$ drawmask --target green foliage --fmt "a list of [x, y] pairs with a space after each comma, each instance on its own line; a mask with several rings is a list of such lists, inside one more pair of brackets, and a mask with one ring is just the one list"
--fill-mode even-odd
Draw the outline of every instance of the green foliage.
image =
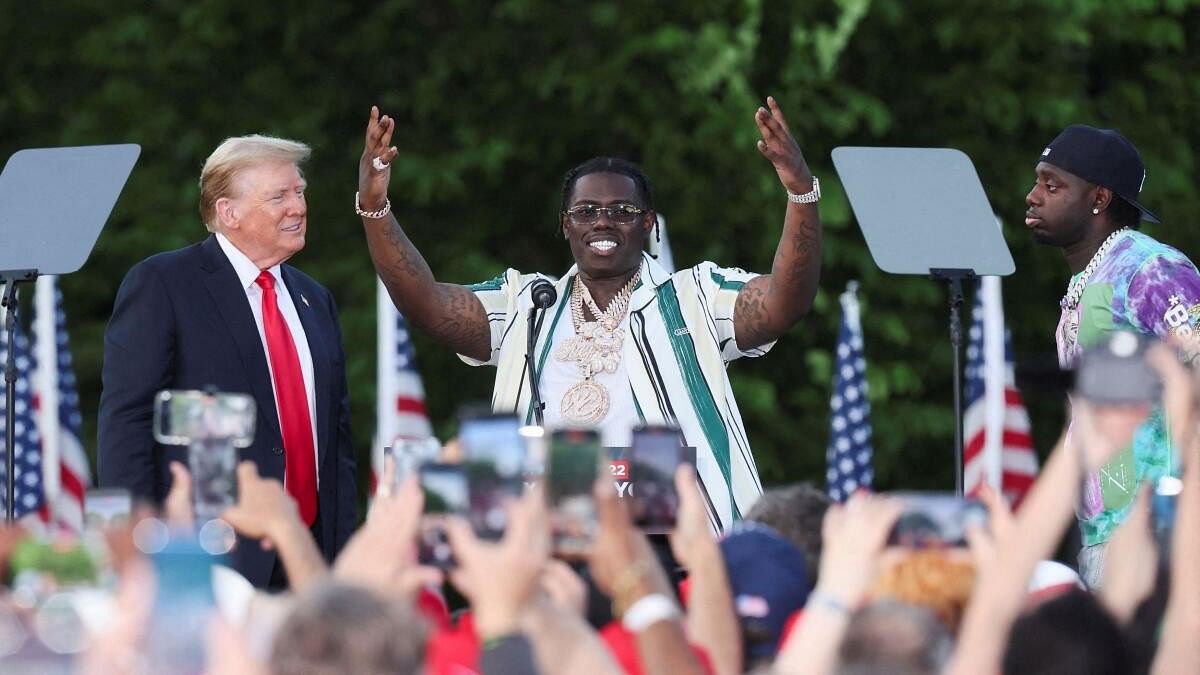
[[[950, 146], [971, 155], [1017, 260], [1018, 273], [1006, 283], [1008, 314], [1019, 358], [1051, 353], [1057, 302], [1068, 276], [1059, 252], [1034, 246], [1019, 224], [1040, 147], [1069, 122], [1119, 127], [1139, 145], [1151, 170], [1143, 199], [1166, 220], [1147, 232], [1190, 252], [1200, 236], [1186, 228], [1200, 203], [1195, 193], [1200, 12], [1196, 0], [958, 3], [934, 0], [840, 0], [830, 3], [768, 3], [757, 0], [647, 3], [449, 0], [311, 3], [290, 8], [230, 0], [9, 2], [0, 25], [0, 155], [30, 146], [140, 142], [143, 155], [88, 265], [64, 282], [89, 439], [94, 432], [104, 325], [119, 281], [133, 263], [156, 252], [203, 238], [196, 210], [198, 168], [225, 136], [258, 132], [294, 137], [312, 144], [309, 245], [294, 261], [329, 286], [340, 301], [358, 445], [364, 465], [372, 429], [374, 389], [374, 276], [351, 201], [366, 111], [375, 102], [399, 121], [392, 197], [398, 215], [441, 279], [468, 283], [493, 277], [508, 266], [559, 274], [569, 266], [569, 253], [553, 232], [564, 170], [594, 154], [624, 155], [643, 163], [656, 185], [658, 206], [669, 218], [678, 263], [706, 260], [766, 271], [771, 261], [784, 209], [782, 187], [755, 147], [754, 110], [769, 93], [777, 97], [826, 191], [824, 270], [816, 307], [766, 358], [732, 365], [735, 386], [765, 481], [822, 480], [833, 345], [840, 311], [836, 298], [849, 279], [860, 279], [880, 486], [946, 487], [951, 484], [950, 364], [943, 291], [928, 280], [892, 278], [875, 269], [829, 161], [838, 145]], [[447, 436], [457, 404], [490, 397], [491, 370], [469, 368], [422, 337], [416, 344], [437, 429]], [[1062, 406], [1054, 396], [1027, 391], [1041, 448], [1056, 435]]]

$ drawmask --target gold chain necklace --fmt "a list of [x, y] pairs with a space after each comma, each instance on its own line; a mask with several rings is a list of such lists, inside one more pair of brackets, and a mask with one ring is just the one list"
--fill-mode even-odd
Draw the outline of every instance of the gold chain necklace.
[[[593, 426], [606, 417], [610, 406], [610, 397], [607, 389], [592, 378], [600, 372], [615, 373], [620, 363], [624, 334], [619, 326], [627, 311], [632, 291], [640, 278], [640, 268], [613, 298], [605, 310], [601, 311], [587, 288], [577, 274], [570, 298], [572, 317], [576, 335], [563, 341], [555, 351], [555, 358], [561, 362], [575, 362], [583, 372], [583, 380], [569, 387], [563, 396], [560, 407], [561, 417], [570, 425]], [[585, 322], [583, 307], [586, 303], [595, 320]]]

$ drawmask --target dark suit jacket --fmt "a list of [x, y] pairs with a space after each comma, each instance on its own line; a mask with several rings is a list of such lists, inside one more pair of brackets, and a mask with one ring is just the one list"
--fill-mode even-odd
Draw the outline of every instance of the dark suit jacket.
[[[98, 485], [129, 489], [135, 497], [161, 504], [170, 487], [169, 461], [187, 462], [185, 447], [158, 445], [152, 436], [152, 406], [155, 393], [163, 389], [200, 389], [211, 385], [222, 391], [250, 394], [257, 404], [258, 418], [253, 444], [239, 451], [242, 459], [255, 461], [262, 476], [284, 480], [283, 445], [267, 359], [247, 298], [233, 267], [213, 235], [198, 244], [150, 257], [130, 269], [119, 290], [106, 332], [98, 429]], [[313, 359], [318, 458], [320, 531], [317, 542], [327, 560], [335, 556], [357, 525], [355, 463], [351, 444], [343, 346], [336, 308], [329, 291], [295, 268], [283, 264], [281, 273], [301, 320]], [[262, 550], [257, 542], [240, 540], [233, 554], [233, 566], [258, 588], [270, 579], [276, 553]]]

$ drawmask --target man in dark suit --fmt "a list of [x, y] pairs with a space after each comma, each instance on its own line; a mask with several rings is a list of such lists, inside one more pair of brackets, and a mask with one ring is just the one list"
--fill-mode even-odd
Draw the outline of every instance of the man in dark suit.
[[[306, 230], [305, 182], [299, 167], [311, 152], [304, 144], [260, 135], [226, 139], [208, 158], [201, 174], [200, 212], [211, 235], [199, 244], [153, 256], [132, 267], [121, 285], [106, 333], [98, 435], [99, 485], [129, 489], [134, 496], [160, 505], [171, 485], [170, 461], [186, 461], [186, 447], [157, 445], [152, 436], [152, 405], [157, 390], [201, 388], [250, 394], [258, 405], [254, 443], [240, 451], [242, 460], [254, 461], [261, 475], [282, 480], [327, 560], [334, 557], [356, 526], [355, 460], [351, 446], [342, 338], [332, 295], [307, 275], [283, 263], [304, 247]], [[233, 554], [233, 565], [256, 586], [281, 587], [286, 581], [275, 554], [252, 541], [240, 541]]]

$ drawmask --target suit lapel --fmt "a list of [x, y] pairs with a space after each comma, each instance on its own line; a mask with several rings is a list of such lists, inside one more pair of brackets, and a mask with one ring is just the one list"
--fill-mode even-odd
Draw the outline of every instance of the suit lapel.
[[280, 270], [304, 330], [313, 364], [314, 377], [318, 464], [323, 464], [328, 443], [329, 419], [331, 383], [331, 363], [326, 347], [332, 343], [332, 338], [326, 335], [327, 324], [321, 321], [304, 292], [299, 275], [295, 274], [289, 266], [281, 265]]
[[232, 336], [250, 384], [254, 398], [260, 412], [259, 420], [265, 422], [277, 438], [281, 438], [273, 388], [262, 342], [246, 296], [235, 271], [213, 235], [200, 245], [203, 256], [202, 269], [206, 272], [203, 281], [224, 324]]

